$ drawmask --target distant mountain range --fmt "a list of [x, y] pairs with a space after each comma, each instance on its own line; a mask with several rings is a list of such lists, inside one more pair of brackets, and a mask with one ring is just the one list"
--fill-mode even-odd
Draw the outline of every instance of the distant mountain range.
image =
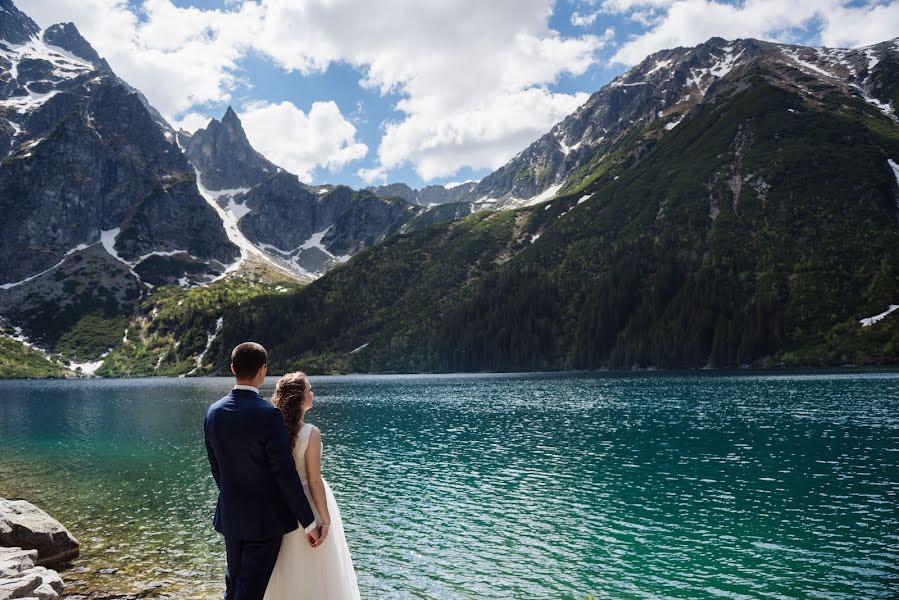
[[420, 190], [416, 190], [403, 183], [397, 183], [381, 186], [377, 186], [366, 188], [381, 198], [396, 197], [424, 207], [431, 207], [444, 204], [462, 202], [476, 186], [478, 182], [465, 182], [448, 187], [437, 185], [426, 186]]
[[0, 175], [0, 375], [57, 375], [71, 371], [115, 375], [226, 373], [227, 348], [246, 337], [261, 340], [273, 349], [273, 366], [318, 371], [437, 371], [764, 364], [894, 363], [899, 355], [899, 319], [892, 313], [868, 327], [857, 322], [899, 302], [899, 126], [894, 108], [899, 102], [899, 49], [895, 40], [856, 50], [820, 49], [717, 37], [696, 47], [659, 51], [594, 94], [585, 104], [501, 168], [478, 182], [414, 190], [402, 183], [356, 190], [343, 186], [308, 186], [255, 151], [233, 110], [193, 134], [175, 132], [139, 92], [117, 77], [71, 23], [42, 30], [9, 0], [0, 0]]

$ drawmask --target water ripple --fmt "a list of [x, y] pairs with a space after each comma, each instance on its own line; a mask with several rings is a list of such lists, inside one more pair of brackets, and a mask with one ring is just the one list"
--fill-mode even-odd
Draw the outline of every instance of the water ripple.
[[[339, 502], [364, 598], [379, 598], [596, 598], [885, 598], [899, 590], [899, 468], [899, 374], [843, 373], [783, 375], [650, 374], [314, 378], [317, 405], [310, 417], [324, 432], [324, 471]], [[185, 380], [0, 382], [0, 495], [28, 497], [57, 515], [82, 541], [84, 553], [66, 576], [70, 593], [91, 590], [189, 599], [221, 596], [224, 557], [221, 538], [210, 529], [215, 492], [205, 459], [200, 425], [206, 405], [229, 389], [228, 379]]]

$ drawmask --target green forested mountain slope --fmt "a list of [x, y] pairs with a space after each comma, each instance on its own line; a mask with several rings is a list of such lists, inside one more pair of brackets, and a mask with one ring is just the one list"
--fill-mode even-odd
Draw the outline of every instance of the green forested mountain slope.
[[[855, 319], [879, 313], [899, 296], [899, 255], [895, 180], [886, 160], [898, 152], [896, 128], [861, 105], [810, 110], [796, 97], [759, 80], [752, 87], [695, 116], [667, 135], [634, 168], [609, 171], [596, 195], [548, 229], [535, 246], [478, 289], [473, 299], [446, 317], [441, 354], [451, 369], [465, 369], [477, 364], [493, 368], [735, 365], [792, 352], [783, 359], [794, 360], [827, 341], [827, 333], [840, 323], [852, 322], [849, 337], [857, 334]], [[869, 347], [860, 355], [807, 356], [807, 361], [845, 362], [895, 354], [896, 349]], [[522, 304], [539, 307], [515, 329], [502, 316]]]
[[631, 146], [584, 174], [585, 190], [571, 181], [569, 195], [529, 209], [474, 217], [400, 236], [365, 253], [293, 296], [257, 299], [224, 322], [223, 349], [243, 339], [258, 339], [272, 348], [275, 367], [358, 371], [505, 370], [649, 366], [683, 367], [755, 364], [826, 364], [893, 362], [899, 358], [899, 319], [895, 313], [874, 326], [862, 329], [857, 320], [880, 312], [899, 299], [899, 214], [896, 179], [887, 161], [899, 155], [899, 126], [861, 100], [826, 91], [812, 103], [759, 73], [686, 118], [670, 132], [660, 122], [634, 133]]

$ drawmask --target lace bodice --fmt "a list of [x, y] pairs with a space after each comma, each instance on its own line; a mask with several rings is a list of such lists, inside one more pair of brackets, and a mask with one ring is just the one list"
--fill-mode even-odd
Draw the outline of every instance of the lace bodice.
[[305, 460], [305, 455], [313, 429], [313, 425], [309, 423], [305, 423], [299, 432], [297, 438], [293, 451], [293, 455], [296, 466], [301, 479], [304, 483], [308, 481], [308, 477]]

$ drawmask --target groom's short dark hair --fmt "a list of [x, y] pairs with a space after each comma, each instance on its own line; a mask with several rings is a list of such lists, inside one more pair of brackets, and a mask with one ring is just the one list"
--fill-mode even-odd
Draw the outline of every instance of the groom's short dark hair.
[[267, 364], [267, 352], [263, 346], [254, 342], [244, 342], [235, 347], [231, 354], [231, 363], [235, 374], [238, 379], [248, 379], [254, 377], [262, 366]]

